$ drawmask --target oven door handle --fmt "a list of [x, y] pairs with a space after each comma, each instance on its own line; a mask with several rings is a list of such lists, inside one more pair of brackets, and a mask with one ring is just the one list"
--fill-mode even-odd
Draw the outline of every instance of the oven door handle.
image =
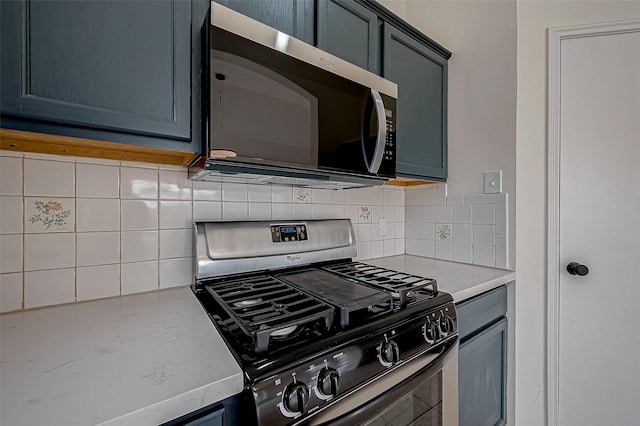
[[[427, 352], [406, 363], [402, 366], [351, 391], [341, 399], [330, 405], [313, 416], [304, 420], [301, 424], [308, 425], [330, 425], [334, 426], [354, 424], [354, 421], [363, 420], [354, 418], [367, 408], [379, 402], [374, 400], [381, 398], [385, 392], [389, 392], [395, 386], [414, 376], [418, 375], [425, 380], [445, 368], [449, 362], [456, 363], [453, 367], [455, 373], [451, 379], [455, 381], [454, 385], [455, 393], [452, 397], [454, 401], [455, 418], [450, 424], [457, 424], [457, 359], [458, 337], [456, 336], [437, 348], [437, 352]], [[446, 420], [445, 425], [450, 423]], [[445, 388], [444, 393], [448, 393]]]

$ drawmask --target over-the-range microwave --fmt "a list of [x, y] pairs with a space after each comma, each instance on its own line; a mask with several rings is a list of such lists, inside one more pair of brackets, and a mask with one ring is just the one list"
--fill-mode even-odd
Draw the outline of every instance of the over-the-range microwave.
[[203, 66], [205, 123], [203, 154], [190, 168], [190, 178], [195, 180], [234, 181], [330, 188], [339, 188], [378, 185], [395, 176], [396, 148], [396, 117], [397, 85], [370, 72], [216, 3], [211, 3], [210, 21], [203, 27]]

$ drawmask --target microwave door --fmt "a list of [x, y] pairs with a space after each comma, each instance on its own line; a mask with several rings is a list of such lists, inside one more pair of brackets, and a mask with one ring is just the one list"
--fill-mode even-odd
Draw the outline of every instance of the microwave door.
[[371, 93], [366, 105], [363, 122], [362, 135], [362, 147], [365, 163], [368, 171], [372, 174], [377, 174], [381, 165], [385, 149], [385, 145], [387, 138], [387, 128], [385, 108], [381, 95], [377, 90], [371, 88]]

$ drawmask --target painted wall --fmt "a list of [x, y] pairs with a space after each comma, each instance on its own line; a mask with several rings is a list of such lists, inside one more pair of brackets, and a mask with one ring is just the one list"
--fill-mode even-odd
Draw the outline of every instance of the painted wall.
[[[503, 192], [508, 192], [512, 204], [516, 201], [515, 156], [516, 78], [516, 0], [494, 1], [437, 1], [415, 0], [397, 1], [389, 0], [381, 3], [390, 8], [396, 3], [395, 11], [399, 14], [404, 8], [405, 14], [399, 15], [433, 39], [452, 51], [453, 55], [449, 62], [448, 127], [449, 168], [448, 195], [478, 194], [483, 192], [484, 171], [503, 170]], [[511, 267], [515, 267], [515, 209], [510, 209], [509, 226]]]
[[640, 18], [640, 1], [521, 1], [517, 3], [517, 95], [517, 144], [516, 161], [518, 198], [516, 202], [516, 232], [518, 236], [516, 252], [516, 279], [517, 283], [516, 300], [516, 360], [516, 423], [541, 425], [546, 423], [545, 402], [546, 281], [546, 241], [547, 121], [546, 117], [547, 99], [547, 28]]

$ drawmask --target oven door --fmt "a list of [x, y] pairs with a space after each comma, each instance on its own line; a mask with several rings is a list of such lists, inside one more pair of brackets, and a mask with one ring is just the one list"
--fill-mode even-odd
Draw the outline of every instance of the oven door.
[[434, 426], [458, 426], [458, 338], [456, 337], [445, 350], [439, 349], [437, 353], [426, 353], [391, 372], [365, 385], [346, 397], [336, 402], [303, 423], [310, 425], [393, 425], [391, 426], [415, 424]]

